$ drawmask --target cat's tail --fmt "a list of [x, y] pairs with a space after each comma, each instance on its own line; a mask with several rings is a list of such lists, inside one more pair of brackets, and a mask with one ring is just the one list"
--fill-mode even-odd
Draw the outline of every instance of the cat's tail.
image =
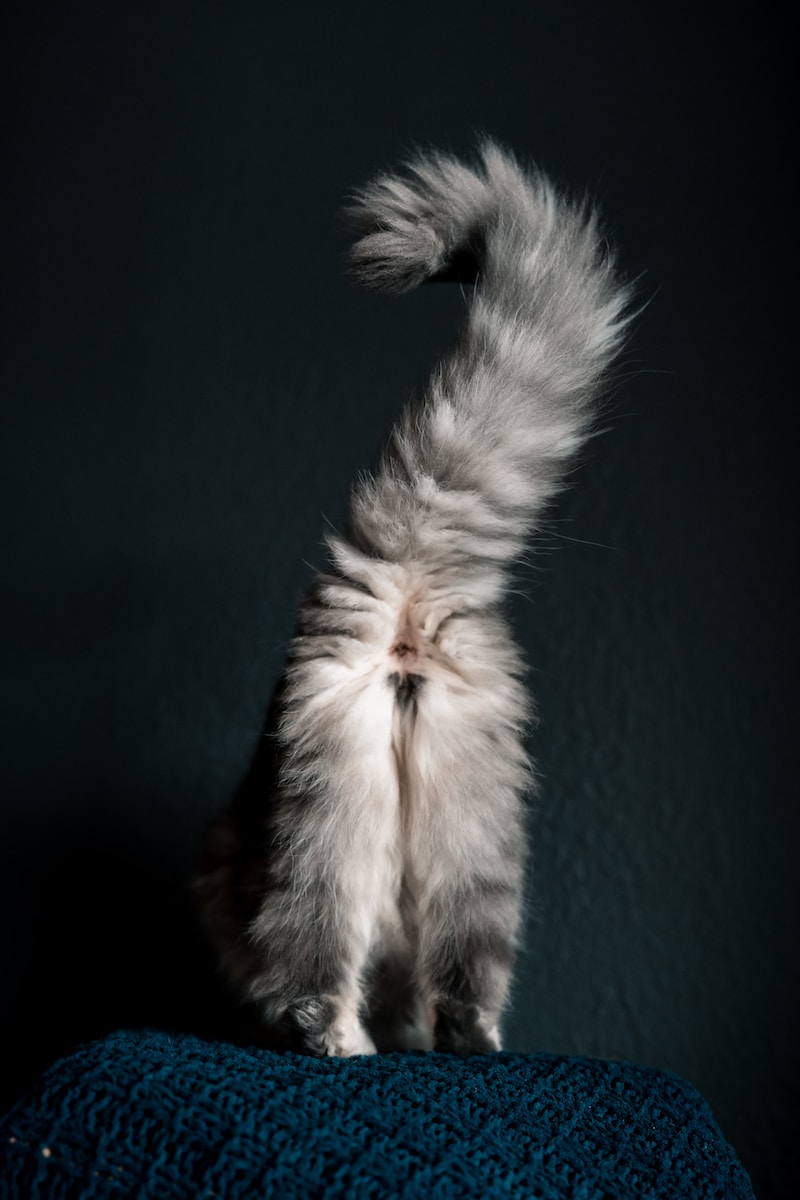
[[585, 204], [565, 200], [539, 171], [525, 168], [493, 142], [484, 141], [474, 168], [443, 154], [420, 155], [396, 175], [380, 176], [359, 193], [348, 211], [359, 236], [350, 254], [353, 271], [365, 286], [395, 292], [410, 290], [431, 277], [462, 277], [474, 262], [477, 278], [459, 344], [436, 372], [421, 403], [410, 405], [394, 430], [378, 472], [355, 486], [348, 543], [332, 538], [334, 557], [352, 575], [353, 552], [449, 575], [450, 581], [482, 575], [489, 593], [501, 588], [507, 566], [519, 553], [549, 498], [558, 490], [571, 459], [588, 434], [599, 389], [623, 338], [630, 292], [619, 280], [594, 212]]

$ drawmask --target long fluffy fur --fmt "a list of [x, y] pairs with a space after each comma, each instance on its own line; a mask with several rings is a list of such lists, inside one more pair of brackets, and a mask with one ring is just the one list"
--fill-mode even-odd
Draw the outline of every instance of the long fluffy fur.
[[474, 262], [478, 275], [459, 343], [434, 375], [422, 401], [403, 412], [376, 472], [353, 487], [347, 536], [329, 536], [330, 564], [302, 608], [286, 674], [274, 700], [264, 740], [234, 802], [213, 830], [198, 887], [208, 929], [230, 980], [272, 1038], [315, 1054], [347, 1055], [417, 1045], [464, 1053], [497, 1049], [520, 917], [526, 854], [523, 800], [532, 778], [524, 738], [531, 704], [521, 681], [523, 663], [500, 611], [511, 569], [589, 429], [598, 389], [624, 335], [626, 299], [592, 212], [561, 197], [541, 173], [524, 169], [499, 146], [485, 141], [476, 167], [438, 153], [416, 158], [398, 174], [379, 177], [358, 195], [349, 212], [359, 236], [352, 250], [352, 269], [365, 286], [400, 292]]

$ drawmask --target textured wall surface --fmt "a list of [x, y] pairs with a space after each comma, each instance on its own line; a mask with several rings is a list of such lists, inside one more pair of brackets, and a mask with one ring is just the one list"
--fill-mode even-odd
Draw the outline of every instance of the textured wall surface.
[[498, 3], [280, 8], [253, 4], [30, 7], [13, 32], [7, 77], [8, 153], [2, 379], [2, 894], [6, 1101], [72, 1043], [123, 1026], [155, 1025], [212, 1036], [224, 1030], [223, 1006], [196, 935], [185, 883], [203, 825], [234, 787], [248, 762], [326, 519], [341, 519], [351, 477], [371, 461], [393, 416], [454, 333], [463, 303], [456, 287], [388, 301], [359, 294], [342, 278], [335, 212], [348, 188], [419, 141], [465, 148], [480, 127], [537, 159], [567, 185], [596, 192], [645, 305], [606, 423], [521, 574], [513, 613], [542, 713], [533, 741], [542, 774], [526, 943], [507, 1031], [508, 1048], [622, 1057], [682, 1072], [702, 1091], [752, 1175], [760, 1200], [791, 1194], [790, 1140], [797, 1123], [797, 813], [794, 763], [796, 664], [790, 454], [794, 457], [782, 238], [764, 129], [777, 129], [776, 43], [707, 5], [702, 22], [672, 5], [524, 5]]

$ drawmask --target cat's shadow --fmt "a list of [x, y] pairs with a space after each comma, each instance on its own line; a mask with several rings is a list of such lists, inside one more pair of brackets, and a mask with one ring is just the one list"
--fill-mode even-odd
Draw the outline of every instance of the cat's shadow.
[[208, 1037], [234, 1037], [233, 1011], [201, 935], [189, 883], [189, 871], [173, 873], [142, 845], [136, 848], [116, 831], [77, 824], [65, 831], [57, 848], [35, 858], [38, 884], [34, 911], [26, 914], [26, 927], [32, 931], [22, 966], [6, 962], [8, 992], [11, 996], [6, 1028], [7, 1052], [0, 1087], [0, 1107], [2, 1112], [33, 1084], [44, 1068], [77, 1045], [120, 1029], [156, 1028]]

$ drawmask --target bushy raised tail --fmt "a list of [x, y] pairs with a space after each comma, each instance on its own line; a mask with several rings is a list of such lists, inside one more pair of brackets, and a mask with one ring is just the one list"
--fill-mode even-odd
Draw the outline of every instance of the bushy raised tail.
[[[485, 140], [475, 168], [440, 153], [414, 158], [401, 174], [380, 176], [358, 194], [348, 211], [359, 235], [350, 255], [353, 272], [366, 287], [397, 292], [413, 289], [427, 279], [460, 273], [468, 260], [477, 266], [477, 279], [459, 343], [433, 376], [422, 403], [408, 408], [393, 433], [378, 472], [353, 490], [349, 547], [386, 560], [447, 569], [457, 578], [468, 562], [473, 573], [481, 561], [498, 586], [551, 496], [558, 490], [569, 461], [589, 432], [595, 400], [608, 367], [620, 346], [627, 321], [628, 289], [619, 282], [593, 210], [563, 199], [540, 171], [522, 168], [508, 152]], [[349, 574], [354, 562], [343, 541], [331, 539], [334, 556]]]

